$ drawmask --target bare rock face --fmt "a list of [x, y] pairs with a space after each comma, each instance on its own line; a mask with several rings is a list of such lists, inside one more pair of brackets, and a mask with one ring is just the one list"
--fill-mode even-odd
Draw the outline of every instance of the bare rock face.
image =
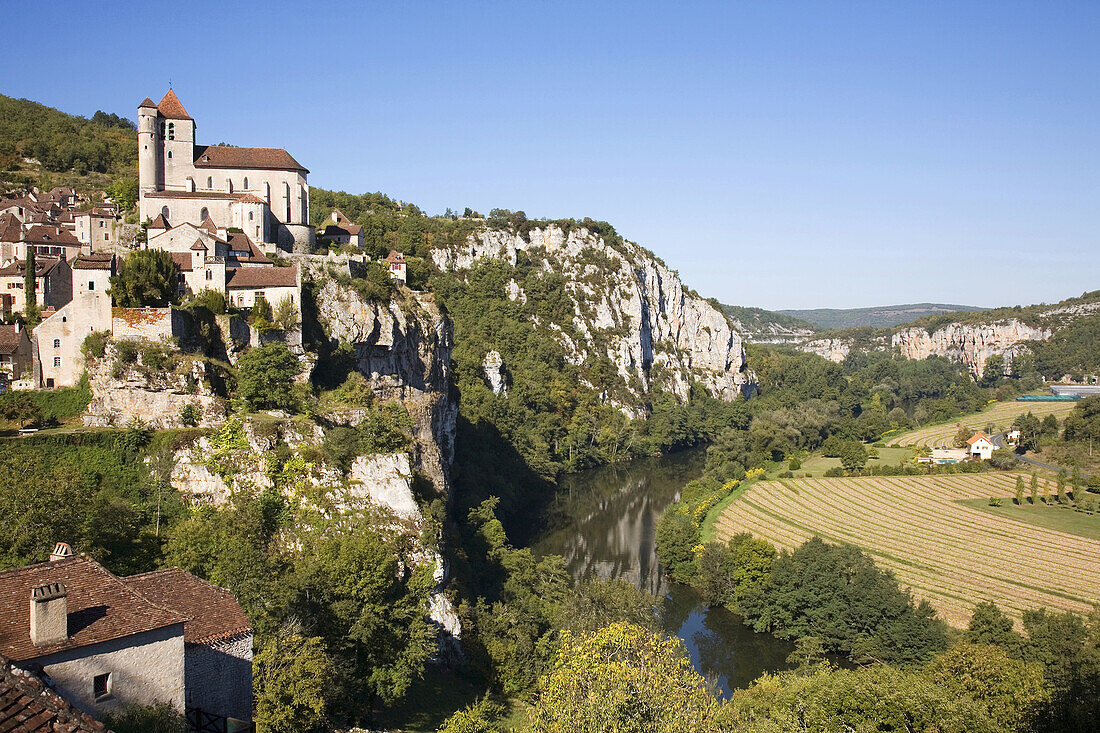
[[975, 377], [981, 377], [988, 357], [994, 355], [1004, 355], [1007, 367], [1017, 352], [1017, 346], [1026, 341], [1050, 339], [1052, 330], [1030, 326], [1016, 320], [1009, 320], [983, 324], [951, 324], [931, 332], [919, 327], [898, 330], [891, 338], [891, 346], [897, 349], [904, 358], [923, 359], [933, 355], [943, 356], [966, 365]]
[[487, 381], [494, 394], [507, 396], [507, 386], [503, 369], [503, 361], [498, 351], [489, 351], [483, 362], [483, 370]]
[[[628, 389], [640, 398], [654, 373], [659, 375], [659, 386], [686, 401], [692, 381], [701, 382], [714, 397], [732, 401], [755, 381], [747, 368], [742, 340], [719, 309], [684, 286], [677, 274], [644, 249], [630, 242], [611, 243], [581, 227], [567, 232], [555, 225], [529, 231], [528, 238], [506, 231], [487, 229], [471, 236], [462, 246], [432, 250], [433, 262], [444, 271], [462, 272], [480, 258], [502, 259], [515, 267], [520, 252], [543, 270], [560, 272], [566, 278], [566, 288], [574, 304], [573, 324], [542, 324], [564, 347], [570, 361], [579, 365], [600, 350], [613, 362]], [[508, 285], [508, 297], [518, 300], [526, 297], [518, 286]], [[580, 338], [572, 338], [561, 326], [569, 326]]]
[[397, 454], [378, 454], [359, 456], [354, 460], [349, 473], [350, 490], [355, 495], [368, 499], [377, 505], [387, 507], [400, 517], [408, 519], [422, 518], [420, 510], [412, 494], [411, 485], [413, 474], [408, 454], [400, 453]]
[[377, 397], [383, 400], [397, 399], [403, 403], [414, 420], [413, 462], [416, 469], [430, 478], [439, 490], [447, 492], [449, 488], [449, 467], [453, 457], [457, 408], [449, 396], [450, 355], [453, 344], [451, 323], [439, 309], [430, 293], [412, 293], [404, 289], [388, 303], [366, 302], [352, 289], [342, 285], [329, 269], [334, 266], [321, 258], [302, 258], [300, 262], [315, 279], [318, 317], [330, 339], [352, 343], [358, 360], [358, 369], [369, 381]]
[[136, 362], [118, 365], [116, 348], [110, 343], [104, 357], [90, 362], [87, 371], [93, 397], [83, 419], [85, 425], [100, 427], [127, 424], [131, 419], [138, 418], [151, 428], [162, 429], [183, 427], [182, 414], [186, 406], [193, 408], [199, 427], [208, 427], [224, 421], [225, 403], [209, 389], [205, 363], [199, 359], [182, 361], [172, 371], [143, 364], [140, 353]]

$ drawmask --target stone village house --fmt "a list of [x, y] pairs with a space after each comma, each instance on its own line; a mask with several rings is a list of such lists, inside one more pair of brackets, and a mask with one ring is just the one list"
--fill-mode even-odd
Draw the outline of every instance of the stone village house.
[[127, 577], [117, 577], [86, 555], [75, 555], [67, 545], [59, 542], [49, 561], [0, 572], [0, 655], [20, 671], [39, 676], [51, 689], [81, 711], [99, 719], [128, 705], [170, 704], [193, 720], [218, 720], [245, 724], [232, 730], [247, 730], [251, 718], [252, 684], [251, 673], [252, 627], [232, 593], [177, 568]]

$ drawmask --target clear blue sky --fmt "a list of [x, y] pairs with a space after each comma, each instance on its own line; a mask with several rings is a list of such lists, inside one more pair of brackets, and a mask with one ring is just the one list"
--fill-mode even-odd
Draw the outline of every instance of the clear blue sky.
[[1052, 301], [1100, 287], [1100, 86], [1100, 2], [879, 2], [629, 3], [565, 2], [328, 3], [150, 2], [143, 3], [14, 3], [6, 5], [1, 92], [89, 116], [99, 108], [134, 118], [142, 97], [160, 98], [170, 82], [198, 124], [199, 142], [285, 147], [310, 170], [312, 185], [358, 193], [379, 190], [438, 214], [448, 207], [523, 209], [530, 217], [599, 217], [660, 255], [701, 293], [732, 303], [768, 307], [847, 307], [922, 301], [991, 305]]

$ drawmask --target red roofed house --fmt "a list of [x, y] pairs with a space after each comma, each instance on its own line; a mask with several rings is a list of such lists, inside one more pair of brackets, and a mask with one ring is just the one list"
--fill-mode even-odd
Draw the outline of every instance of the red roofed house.
[[[34, 261], [36, 301], [39, 308], [60, 308], [72, 300], [72, 283], [71, 268], [65, 260], [37, 255]], [[26, 305], [25, 290], [26, 260], [20, 259], [12, 261], [0, 268], [0, 291], [11, 296], [11, 307], [13, 312], [23, 312]]]
[[110, 733], [104, 725], [87, 714], [77, 709], [67, 700], [49, 688], [39, 676], [11, 664], [9, 660], [0, 657], [0, 730], [27, 733]]
[[334, 209], [330, 217], [333, 223], [326, 225], [322, 235], [322, 240], [331, 247], [350, 244], [362, 250], [363, 244], [362, 229], [360, 225], [355, 224], [338, 209]]
[[983, 460], [989, 459], [996, 447], [991, 439], [983, 432], [978, 432], [967, 441], [967, 451], [971, 458], [975, 458]]
[[228, 146], [202, 146], [195, 143], [196, 122], [187, 112], [173, 91], [169, 90], [158, 104], [146, 98], [138, 108], [139, 203], [141, 220], [159, 215], [177, 224], [188, 222], [199, 224], [209, 217], [219, 229], [239, 228], [256, 242], [291, 250], [295, 245], [312, 246], [315, 232], [309, 222], [308, 171], [285, 150], [278, 148], [251, 148]]
[[0, 572], [0, 654], [18, 668], [43, 675], [58, 694], [86, 713], [99, 717], [128, 705], [171, 704], [182, 712], [223, 719], [251, 720], [251, 677], [252, 627], [231, 593], [178, 569], [118, 578], [86, 555], [74, 555], [67, 545], [59, 543], [49, 561]]
[[399, 280], [404, 284], [407, 279], [406, 261], [403, 254], [392, 249], [386, 258], [385, 258], [391, 277]]

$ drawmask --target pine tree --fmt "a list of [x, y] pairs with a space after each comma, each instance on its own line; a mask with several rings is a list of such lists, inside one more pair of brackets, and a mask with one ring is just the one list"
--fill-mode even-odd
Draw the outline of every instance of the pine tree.
[[26, 252], [24, 288], [25, 304], [25, 316], [28, 324], [37, 324], [38, 312], [36, 285], [36, 264], [35, 260], [36, 248], [26, 245]]
[[1017, 505], [1022, 506], [1024, 501], [1024, 482], [1022, 476], [1018, 475], [1016, 483], [1016, 501]]

